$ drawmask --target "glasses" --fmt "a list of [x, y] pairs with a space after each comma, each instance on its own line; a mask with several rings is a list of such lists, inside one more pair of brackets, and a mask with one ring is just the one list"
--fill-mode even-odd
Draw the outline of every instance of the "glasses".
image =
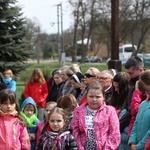
[[95, 76], [88, 73], [87, 72], [84, 76], [87, 78], [95, 77]]
[[99, 80], [107, 80], [109, 78], [105, 77], [99, 77]]

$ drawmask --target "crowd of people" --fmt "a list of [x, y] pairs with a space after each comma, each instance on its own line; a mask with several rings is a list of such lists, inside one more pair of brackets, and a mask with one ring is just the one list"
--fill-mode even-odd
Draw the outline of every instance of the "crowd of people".
[[52, 75], [49, 80], [45, 80], [42, 72], [39, 68], [35, 68], [32, 73], [23, 93], [24, 99], [20, 107], [17, 105], [15, 90], [16, 92], [16, 83], [12, 78], [12, 70], [6, 70], [1, 77], [0, 92], [0, 149], [13, 150], [93, 150], [150, 150], [150, 79], [150, 70], [144, 70], [144, 65], [141, 59], [135, 56], [129, 58], [125, 65], [125, 72], [119, 72], [115, 69], [101, 70], [90, 66], [84, 74], [78, 64], [73, 64], [70, 66], [65, 66], [52, 72]]

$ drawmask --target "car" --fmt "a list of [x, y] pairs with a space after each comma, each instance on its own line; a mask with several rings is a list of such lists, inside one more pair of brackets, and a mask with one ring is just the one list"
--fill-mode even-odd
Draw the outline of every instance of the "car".
[[72, 57], [68, 56], [70, 57], [66, 57], [65, 60], [67, 62], [72, 62]]
[[102, 63], [102, 58], [97, 56], [91, 56], [89, 59], [89, 61], [94, 63], [97, 62]]

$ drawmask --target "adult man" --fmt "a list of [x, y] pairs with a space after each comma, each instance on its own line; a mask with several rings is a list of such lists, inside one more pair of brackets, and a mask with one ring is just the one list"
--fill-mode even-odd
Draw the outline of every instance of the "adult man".
[[105, 95], [105, 99], [107, 105], [109, 101], [112, 94], [112, 81], [114, 76], [113, 75], [111, 71], [109, 70], [104, 70], [100, 72], [99, 77], [99, 81], [102, 85], [104, 89]]
[[121, 132], [125, 129], [124, 128], [128, 126], [131, 118], [130, 109], [130, 105], [133, 93], [134, 89], [135, 91], [135, 85], [137, 80], [138, 82], [139, 76], [144, 70], [144, 65], [141, 59], [135, 56], [134, 56], [130, 58], [129, 58], [126, 63], [125, 66], [126, 71], [129, 75], [130, 79], [130, 89], [125, 102], [124, 103], [122, 107], [122, 111], [124, 109], [128, 110], [127, 111], [124, 115], [120, 120], [120, 130]]

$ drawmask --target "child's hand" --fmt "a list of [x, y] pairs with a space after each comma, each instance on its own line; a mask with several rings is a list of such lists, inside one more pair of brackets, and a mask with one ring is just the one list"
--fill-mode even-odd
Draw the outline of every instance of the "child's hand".
[[30, 140], [35, 140], [35, 134], [31, 133], [30, 135], [29, 133]]
[[136, 150], [136, 146], [133, 142], [130, 147], [131, 149], [132, 150]]

